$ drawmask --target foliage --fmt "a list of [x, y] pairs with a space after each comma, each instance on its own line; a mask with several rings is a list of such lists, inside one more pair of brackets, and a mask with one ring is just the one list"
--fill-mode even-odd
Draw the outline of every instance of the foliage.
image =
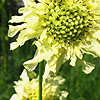
[[[14, 85], [13, 82], [14, 81], [18, 80], [23, 68], [22, 63], [27, 60], [32, 58], [34, 54], [36, 48], [35, 46], [31, 46], [32, 42], [33, 41], [28, 41], [24, 46], [13, 51], [13, 52], [9, 50], [9, 45], [12, 40], [13, 42], [13, 39], [10, 39], [7, 37], [8, 23], [7, 23], [11, 16], [17, 14], [17, 10], [19, 7], [16, 1], [20, 1], [18, 0], [0, 0], [0, 100], [9, 100], [9, 99], [14, 92], [13, 85]], [[99, 100], [100, 90], [100, 80], [99, 76], [100, 72], [99, 73], [100, 67], [100, 59], [98, 58], [93, 58], [90, 56], [88, 56], [84, 55], [84, 59], [88, 61], [88, 60], [92, 62], [97, 66], [91, 74], [87, 75], [83, 73], [79, 64], [78, 62], [76, 66], [77, 67], [71, 67], [68, 62], [62, 65], [62, 66], [59, 73], [61, 75], [67, 80], [66, 83], [60, 88], [65, 88], [65, 90], [69, 91], [69, 93], [68, 100]]]

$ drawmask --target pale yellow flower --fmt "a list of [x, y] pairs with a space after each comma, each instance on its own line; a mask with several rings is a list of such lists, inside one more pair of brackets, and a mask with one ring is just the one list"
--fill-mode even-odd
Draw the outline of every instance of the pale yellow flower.
[[[24, 70], [21, 75], [20, 78], [22, 79], [17, 82], [15, 82], [16, 85], [14, 86], [16, 93], [17, 94], [12, 95], [11, 99], [9, 100], [38, 100], [39, 96], [39, 82], [38, 78], [35, 78], [31, 80], [29, 80], [29, 78], [27, 74], [27, 72], [28, 71]], [[64, 91], [60, 91], [59, 86], [64, 83], [65, 80], [60, 76], [56, 76], [58, 77], [49, 77], [45, 80], [43, 80], [42, 85], [42, 100], [59, 100], [57, 99], [62, 100], [66, 100], [66, 98], [68, 94], [68, 92]]]
[[19, 13], [24, 14], [21, 16], [13, 16], [12, 19], [8, 22], [14, 23], [18, 23], [23, 22], [23, 24], [15, 26], [10, 25], [8, 35], [11, 37], [15, 36], [17, 32], [21, 31], [20, 32], [16, 42], [11, 43], [11, 49], [13, 50], [19, 46], [22, 46], [26, 41], [30, 39], [35, 38], [38, 40], [33, 43], [37, 46], [37, 50], [35, 55], [33, 59], [28, 61], [24, 63], [25, 68], [29, 70], [34, 70], [38, 63], [45, 59], [46, 63], [47, 61], [45, 73], [44, 77], [48, 75], [50, 71], [57, 72], [59, 71], [60, 67], [65, 61], [70, 60], [70, 65], [75, 66], [76, 60], [79, 60], [82, 65], [83, 71], [88, 74], [94, 69], [94, 64], [89, 63], [82, 60], [83, 56], [84, 53], [93, 55], [95, 57], [100, 57], [100, 0], [37, 0], [40, 2], [35, 4], [34, 0], [23, 0], [25, 5], [25, 7], [19, 9]]

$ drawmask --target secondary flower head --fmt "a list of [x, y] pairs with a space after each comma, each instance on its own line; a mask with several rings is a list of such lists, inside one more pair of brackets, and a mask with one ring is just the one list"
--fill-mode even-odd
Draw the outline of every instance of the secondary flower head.
[[[37, 77], [35, 80], [35, 78], [31, 80], [29, 80], [29, 78], [27, 74], [27, 72], [28, 71], [24, 70], [21, 75], [20, 78], [22, 79], [17, 82], [14, 83], [17, 84], [13, 87], [15, 87], [16, 94], [12, 95], [11, 99], [9, 100], [38, 100], [39, 96], [39, 82]], [[56, 99], [62, 100], [66, 100], [66, 98], [68, 94], [68, 92], [64, 91], [60, 91], [59, 86], [59, 85], [63, 84], [64, 80], [61, 76], [56, 76], [58, 77], [50, 77], [43, 81], [42, 88], [42, 92], [43, 96], [42, 99], [45, 100], [58, 100]]]
[[20, 33], [18, 37], [16, 42], [11, 43], [11, 48], [12, 50], [16, 48], [20, 45], [21, 46], [28, 40], [32, 38], [36, 38], [38, 40], [33, 43], [37, 46], [37, 50], [34, 58], [24, 63], [24, 66], [29, 70], [34, 70], [38, 63], [39, 62], [43, 61], [41, 60], [46, 60], [47, 64], [46, 65], [46, 71], [45, 75], [47, 75], [50, 71], [57, 72], [62, 64], [67, 60], [70, 60], [70, 65], [75, 66], [75, 63], [77, 59], [80, 61], [83, 66], [83, 71], [88, 74], [89, 73], [94, 69], [94, 65], [83, 60], [82, 61], [83, 55], [84, 53], [93, 55], [95, 57], [100, 57], [100, 51], [99, 53], [100, 47], [100, 1], [98, 0], [37, 0], [40, 2], [35, 4], [34, 0], [23, 0], [25, 5], [26, 6], [18, 10], [20, 11], [18, 12], [24, 14], [21, 16], [15, 16], [9, 21], [12, 23], [16, 23], [23, 22], [23, 24], [15, 26], [10, 25], [10, 27], [8, 35], [11, 37], [15, 35], [16, 33], [20, 31]]

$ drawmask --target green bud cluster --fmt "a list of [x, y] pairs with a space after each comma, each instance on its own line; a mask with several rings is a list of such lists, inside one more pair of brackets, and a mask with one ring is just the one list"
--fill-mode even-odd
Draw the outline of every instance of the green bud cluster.
[[91, 23], [88, 17], [87, 16], [85, 11], [82, 12], [78, 7], [76, 7], [72, 9], [69, 8], [64, 5], [54, 4], [50, 5], [49, 5], [48, 9], [48, 13], [46, 15], [45, 20], [46, 22], [46, 26], [48, 30], [47, 34], [50, 36], [53, 36], [55, 40], [59, 41], [63, 41], [62, 40], [66, 43], [66, 42], [70, 43], [74, 41], [81, 40], [81, 38], [85, 36], [86, 34], [84, 33], [87, 33], [91, 24]]

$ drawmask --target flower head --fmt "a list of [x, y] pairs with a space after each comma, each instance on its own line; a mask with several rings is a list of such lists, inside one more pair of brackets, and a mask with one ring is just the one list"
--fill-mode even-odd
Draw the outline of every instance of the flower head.
[[[28, 71], [24, 70], [21, 75], [20, 78], [22, 79], [17, 82], [14, 83], [17, 84], [13, 87], [15, 87], [16, 94], [13, 95], [10, 100], [38, 100], [39, 96], [39, 82], [37, 77], [35, 80], [35, 78], [31, 80], [29, 80], [29, 78], [27, 74], [27, 72]], [[57, 99], [62, 100], [66, 100], [66, 98], [68, 94], [66, 91], [60, 91], [59, 86], [59, 85], [63, 84], [64, 80], [61, 76], [56, 76], [58, 77], [50, 77], [43, 81], [42, 88], [43, 100], [55, 100]]]
[[19, 9], [19, 13], [21, 13], [24, 15], [20, 16], [15, 16], [9, 21], [12, 23], [17, 23], [22, 22], [24, 23], [18, 26], [10, 26], [9, 33], [7, 34], [11, 37], [15, 35], [16, 33], [20, 31], [20, 33], [18, 37], [16, 42], [11, 43], [11, 48], [12, 50], [19, 46], [19, 45], [22, 46], [25, 42], [26, 41], [32, 38], [38, 38], [36, 39], [38, 40], [33, 43], [37, 46], [37, 50], [34, 58], [24, 63], [24, 66], [29, 70], [33, 70], [37, 66], [38, 62], [42, 62], [40, 61], [45, 60], [47, 61], [45, 74], [46, 76], [50, 71], [57, 72], [60, 68], [60, 67], [66, 60], [70, 60], [70, 65], [75, 66], [75, 63], [77, 59], [82, 63], [83, 67], [83, 71], [88, 74], [89, 73], [94, 69], [94, 65], [83, 60], [82, 61], [83, 55], [84, 53], [93, 55], [95, 57], [100, 57], [100, 51], [99, 53], [100, 47], [100, 9], [99, 11], [100, 5], [100, 1], [98, 0], [37, 0], [40, 2], [38, 3], [32, 2], [35, 0], [23, 0], [25, 5], [25, 7]]

